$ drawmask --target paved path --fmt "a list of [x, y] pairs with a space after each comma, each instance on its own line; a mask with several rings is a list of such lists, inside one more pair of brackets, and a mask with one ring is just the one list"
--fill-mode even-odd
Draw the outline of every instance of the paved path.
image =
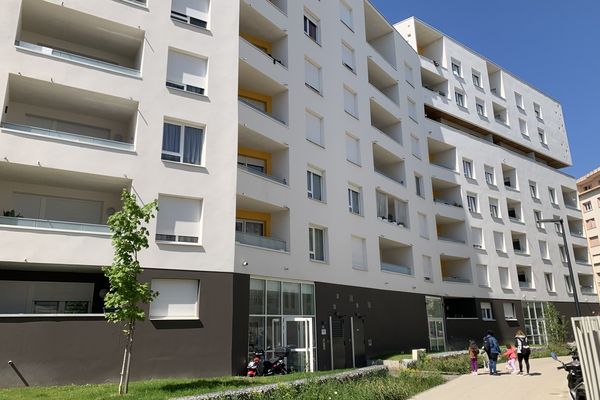
[[[532, 375], [508, 375], [505, 369], [505, 364], [498, 364], [498, 372], [503, 374], [499, 376], [491, 376], [480, 369], [478, 376], [464, 375], [452, 380], [447, 383], [420, 394], [413, 398], [413, 400], [476, 400], [482, 399], [489, 400], [515, 400], [519, 399], [530, 400], [554, 400], [569, 399], [565, 371], [556, 369], [560, 364], [549, 358], [530, 360]], [[569, 357], [561, 357], [565, 363]]]

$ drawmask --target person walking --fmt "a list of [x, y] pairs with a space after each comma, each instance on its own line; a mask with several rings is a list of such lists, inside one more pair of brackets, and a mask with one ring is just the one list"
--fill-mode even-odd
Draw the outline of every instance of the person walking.
[[517, 372], [515, 364], [516, 358], [517, 360], [516, 348], [511, 345], [512, 344], [507, 344], [506, 346], [507, 350], [502, 354], [507, 358], [507, 370], [509, 370], [511, 374], [513, 374]]
[[468, 348], [471, 366], [471, 374], [473, 375], [477, 375], [478, 365], [478, 358], [479, 350], [478, 346], [475, 341], [471, 340]]
[[488, 329], [487, 334], [484, 338], [484, 347], [489, 357], [489, 369], [490, 375], [499, 375], [497, 372], [497, 363], [498, 357], [501, 352], [500, 347], [498, 341], [495, 337], [493, 331], [489, 330]]
[[525, 335], [521, 329], [516, 332], [515, 341], [516, 349], [519, 366], [519, 375], [523, 375], [523, 365], [522, 367], [523, 359], [525, 362], [527, 375], [529, 375], [530, 371], [529, 357], [531, 352], [526, 335]]

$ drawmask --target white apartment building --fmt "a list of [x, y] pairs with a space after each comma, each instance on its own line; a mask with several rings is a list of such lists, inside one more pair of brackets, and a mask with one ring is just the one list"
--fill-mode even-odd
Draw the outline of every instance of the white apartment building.
[[[33, 384], [103, 381], [117, 377], [122, 341], [119, 329], [103, 320], [102, 298], [108, 287], [100, 268], [111, 263], [112, 256], [107, 217], [120, 208], [120, 191], [132, 191], [144, 202], [158, 198], [160, 211], [150, 225], [151, 247], [142, 254], [143, 278], [160, 292], [137, 331], [134, 378], [236, 374], [242, 370], [249, 354], [261, 349], [271, 356], [277, 347], [292, 346], [288, 362], [300, 371], [361, 366], [376, 355], [420, 347], [435, 349], [463, 348], [467, 340], [492, 329], [505, 341], [524, 328], [534, 344], [546, 341], [542, 304], [553, 301], [565, 315], [573, 315], [572, 291], [577, 290], [587, 314], [600, 312], [597, 298], [582, 278], [592, 273], [574, 179], [559, 170], [572, 163], [560, 104], [453, 39], [413, 17], [393, 26], [366, 0], [245, 0], [225, 2], [205, 0], [7, 0], [0, 7], [0, 93], [4, 93], [0, 137], [0, 337], [12, 351], [7, 355]], [[569, 230], [567, 249], [555, 227], [535, 223], [538, 218], [563, 217]], [[578, 280], [575, 288], [566, 280], [565, 253], [570, 252]], [[0, 370], [0, 386], [20, 384], [12, 369]]]

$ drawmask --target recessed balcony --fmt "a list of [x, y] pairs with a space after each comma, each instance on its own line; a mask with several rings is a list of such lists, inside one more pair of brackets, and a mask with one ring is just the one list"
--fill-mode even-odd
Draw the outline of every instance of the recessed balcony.
[[381, 237], [379, 239], [379, 248], [381, 264], [380, 265], [382, 271], [392, 272], [407, 275], [413, 275], [413, 261], [412, 248], [410, 245], [402, 243]]
[[577, 218], [569, 216], [567, 216], [567, 222], [569, 229], [571, 235], [577, 237], [581, 238], [585, 238], [585, 235], [583, 225], [583, 221], [581, 218]]
[[534, 281], [532, 271], [532, 267], [528, 266], [517, 265], [517, 275], [520, 289], [535, 289]]
[[17, 134], [36, 139], [59, 141], [67, 144], [91, 146], [105, 149], [132, 152], [134, 148], [135, 129], [137, 118], [138, 103], [128, 99], [124, 99], [15, 75], [10, 75], [9, 80], [7, 102], [2, 120], [2, 130], [8, 133]]
[[502, 164], [502, 171], [504, 186], [507, 189], [515, 191], [519, 191], [519, 187], [517, 177], [517, 173], [515, 168], [505, 164]]
[[449, 91], [448, 86], [448, 80], [437, 74], [431, 72], [424, 68], [421, 68], [421, 74], [422, 86], [437, 95], [441, 96], [442, 99], [447, 99]]
[[431, 178], [433, 197], [435, 203], [437, 203], [460, 208], [463, 208], [462, 199], [461, 189], [459, 184], [442, 180], [435, 178]]
[[408, 202], [402, 200], [380, 190], [376, 190], [377, 214], [378, 219], [389, 223], [407, 228], [409, 227], [408, 208]]
[[472, 274], [470, 260], [469, 258], [441, 255], [440, 260], [442, 280], [445, 282], [470, 284], [472, 281]]
[[380, 93], [385, 96], [386, 99], [392, 102], [397, 106], [399, 106], [399, 87], [396, 79], [385, 72], [385, 71], [369, 58], [367, 63], [368, 69], [368, 82]]
[[[287, 31], [278, 26], [269, 18], [265, 15], [260, 13], [254, 6], [241, 1], [240, 6], [240, 25], [239, 29], [241, 41], [248, 44], [264, 58], [267, 62], [280, 67], [286, 67], [288, 64], [288, 38]], [[280, 4], [285, 1], [279, 0]], [[244, 56], [241, 52], [239, 56]], [[266, 2], [275, 5], [271, 2]]]
[[446, 61], [443, 35], [437, 31], [417, 20], [415, 20], [415, 25], [416, 47], [420, 56], [429, 60], [434, 64], [435, 68], [446, 67]]
[[565, 206], [574, 209], [579, 209], [578, 202], [578, 198], [577, 191], [574, 189], [568, 187], [562, 186], [561, 187], [562, 195]]
[[401, 145], [403, 144], [402, 127], [401, 120], [372, 99], [370, 101], [370, 109], [371, 125], [379, 132]]
[[527, 238], [525, 233], [511, 231], [511, 238], [513, 246], [513, 250], [515, 254], [520, 255], [529, 255], [529, 248]]
[[442, 241], [451, 242], [462, 244], [466, 244], [466, 230], [465, 221], [447, 217], [436, 215], [435, 219], [436, 225], [437, 239]]
[[592, 274], [578, 274], [578, 278], [580, 286], [581, 293], [585, 295], [595, 295], [596, 291], [594, 283], [594, 278]]
[[402, 158], [390, 152], [377, 144], [373, 144], [372, 149], [373, 149], [374, 169], [376, 172], [404, 186], [405, 186], [405, 163]]
[[506, 200], [507, 206], [508, 216], [510, 220], [514, 222], [521, 223], [523, 222], [522, 209], [521, 202], [516, 200], [508, 199]]
[[251, 198], [243, 194], [238, 194], [236, 208], [236, 223], [235, 230], [236, 242], [240, 244], [275, 251], [289, 251], [289, 209], [277, 206]]
[[288, 88], [282, 83], [274, 80], [270, 77], [240, 59], [239, 68], [238, 97], [239, 101], [250, 107], [256, 112], [266, 117], [287, 125], [289, 116], [289, 109]]
[[589, 250], [587, 246], [584, 246], [573, 244], [572, 249], [573, 247], [573, 252], [574, 258], [576, 263], [584, 265], [591, 265], [589, 258]]
[[445, 143], [429, 138], [428, 139], [428, 150], [429, 160], [430, 164], [452, 171], [457, 171], [456, 147], [449, 144]]
[[387, 63], [395, 69], [397, 68], [396, 55], [395, 36], [397, 33], [384, 18], [369, 2], [364, 2], [365, 27], [366, 41]]
[[43, 1], [24, 0], [22, 4], [21, 19], [17, 34], [16, 45], [18, 49], [37, 54], [112, 72], [138, 77], [141, 75], [141, 67], [144, 38], [144, 31], [103, 19], [62, 6]]

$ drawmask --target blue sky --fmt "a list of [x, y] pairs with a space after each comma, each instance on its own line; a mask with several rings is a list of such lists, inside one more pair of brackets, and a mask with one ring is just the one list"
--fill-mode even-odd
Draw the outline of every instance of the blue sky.
[[565, 169], [567, 173], [579, 177], [600, 165], [600, 71], [600, 0], [507, 0], [492, 2], [477, 0], [370, 0], [390, 22], [394, 23], [413, 15], [424, 21], [485, 56], [545, 93], [561, 102], [573, 159], [573, 166]]

